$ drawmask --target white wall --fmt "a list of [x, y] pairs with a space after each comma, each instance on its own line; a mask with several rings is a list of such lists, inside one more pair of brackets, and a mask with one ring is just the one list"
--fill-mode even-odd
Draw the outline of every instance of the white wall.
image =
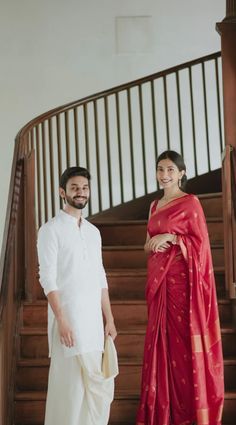
[[[225, 1], [217, 0], [154, 0], [0, 0], [0, 186], [1, 193], [0, 216], [0, 247], [3, 232], [14, 142], [14, 138], [18, 130], [33, 117], [54, 107], [110, 87], [204, 55], [220, 49], [220, 38], [215, 29], [215, 23], [225, 17]], [[150, 16], [142, 51], [135, 51], [134, 40], [132, 32], [127, 40], [127, 53], [117, 52], [117, 44], [122, 41], [122, 32], [117, 39], [115, 18], [124, 16]], [[127, 25], [123, 30], [123, 43], [129, 32]]]

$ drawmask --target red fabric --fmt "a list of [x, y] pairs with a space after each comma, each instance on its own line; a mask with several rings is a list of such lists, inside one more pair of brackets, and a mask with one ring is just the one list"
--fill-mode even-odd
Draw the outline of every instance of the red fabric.
[[198, 425], [220, 425], [224, 398], [223, 365], [222, 349], [213, 269], [206, 221], [198, 198], [193, 195], [186, 195], [181, 198], [171, 201], [167, 205], [156, 210], [157, 203], [154, 203], [148, 225], [148, 232], [150, 237], [162, 233], [177, 234], [178, 245], [173, 245], [163, 253], [151, 253], [148, 258], [148, 272], [146, 290], [146, 296], [148, 308], [148, 323], [145, 342], [140, 405], [137, 416], [137, 425], [186, 425], [196, 421]]

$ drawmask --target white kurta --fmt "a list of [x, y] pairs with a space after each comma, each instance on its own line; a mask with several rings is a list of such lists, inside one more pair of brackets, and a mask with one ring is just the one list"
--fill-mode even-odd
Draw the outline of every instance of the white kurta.
[[[103, 351], [104, 347], [104, 334], [101, 304], [101, 294], [102, 288], [107, 288], [107, 282], [105, 273], [102, 262], [101, 245], [101, 239], [99, 230], [93, 225], [83, 218], [79, 227], [77, 219], [62, 210], [55, 217], [50, 220], [40, 228], [38, 238], [38, 253], [40, 268], [40, 282], [46, 295], [53, 290], [59, 290], [61, 303], [70, 321], [75, 337], [75, 343], [74, 347], [70, 348], [63, 346], [64, 355], [68, 357], [88, 352]], [[49, 305], [48, 316], [48, 325], [49, 355], [51, 355], [52, 338], [53, 328], [55, 321], [55, 317]]]

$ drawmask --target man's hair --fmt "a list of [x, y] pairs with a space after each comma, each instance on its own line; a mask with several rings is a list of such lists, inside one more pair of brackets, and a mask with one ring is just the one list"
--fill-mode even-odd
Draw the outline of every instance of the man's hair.
[[60, 178], [59, 186], [65, 190], [66, 190], [66, 185], [69, 179], [75, 176], [81, 176], [87, 178], [89, 182], [91, 178], [91, 176], [88, 170], [85, 168], [77, 166], [73, 166], [66, 169], [63, 173]]

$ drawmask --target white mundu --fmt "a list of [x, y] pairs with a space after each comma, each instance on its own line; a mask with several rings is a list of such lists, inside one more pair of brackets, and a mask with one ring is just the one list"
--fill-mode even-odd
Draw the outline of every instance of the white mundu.
[[101, 302], [101, 296], [102, 288], [107, 288], [107, 281], [102, 262], [100, 233], [97, 228], [82, 217], [80, 227], [76, 218], [61, 210], [58, 215], [42, 226], [39, 231], [38, 240], [38, 253], [40, 269], [40, 282], [46, 295], [55, 290], [59, 290], [61, 305], [66, 313], [72, 327], [75, 340], [74, 347], [68, 348], [61, 344], [55, 318], [51, 308], [48, 308], [48, 328], [49, 354], [51, 358], [46, 409], [45, 425], [106, 425], [108, 421], [110, 406], [114, 393], [114, 377], [105, 378], [101, 372], [102, 355], [104, 348], [104, 332]]

